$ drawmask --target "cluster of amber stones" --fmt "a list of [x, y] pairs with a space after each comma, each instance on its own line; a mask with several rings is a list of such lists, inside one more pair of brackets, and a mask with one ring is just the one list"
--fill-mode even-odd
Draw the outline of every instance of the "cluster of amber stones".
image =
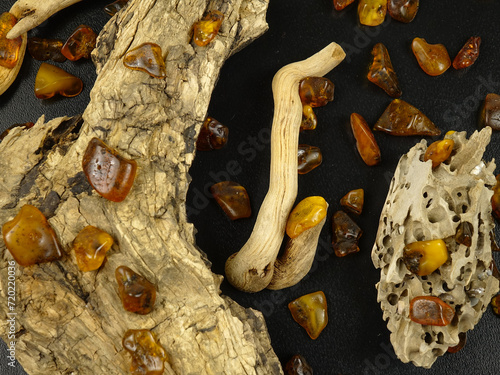
[[446, 326], [451, 323], [455, 315], [455, 310], [446, 303], [437, 297], [431, 296], [420, 296], [413, 298], [410, 302], [410, 319], [416, 323], [423, 325]]
[[132, 49], [125, 54], [123, 61], [125, 67], [134, 70], [142, 71], [147, 73], [154, 78], [162, 78], [166, 77], [166, 67], [161, 48], [158, 44], [147, 42], [149, 43], [144, 43]]
[[142, 329], [140, 330], [128, 330], [124, 335], [122, 342], [124, 349], [128, 351], [132, 358], [130, 369], [131, 375], [161, 375], [164, 371], [164, 362], [168, 360], [168, 357], [166, 352], [154, 333], [149, 330]]
[[[415, 17], [419, 7], [419, 0], [360, 0], [358, 6], [358, 14], [359, 20], [362, 25], [373, 26], [377, 26], [383, 23], [388, 12], [392, 18], [404, 23], [412, 22]], [[353, 0], [333, 0], [334, 7], [338, 11], [342, 10], [355, 1]]]
[[22, 38], [20, 37], [13, 39], [7, 39], [6, 34], [13, 28], [17, 22], [16, 17], [10, 13], [6, 12], [0, 15], [0, 66], [11, 69], [15, 67], [19, 58], [21, 43], [22, 45]]
[[398, 80], [392, 64], [390, 58], [388, 51], [384, 44], [380, 43], [377, 43], [372, 50], [372, 54], [373, 60], [369, 67], [369, 71], [367, 76], [370, 81], [383, 89], [389, 96], [396, 98], [402, 96], [402, 90], [400, 89]]
[[307, 333], [312, 339], [316, 339], [326, 326], [328, 322], [327, 307], [327, 303], [325, 295], [321, 290], [317, 292], [311, 293], [298, 298], [287, 305], [292, 315], [292, 318], [305, 329]]
[[245, 188], [241, 185], [232, 181], [223, 181], [211, 186], [210, 190], [213, 196], [219, 205], [230, 219], [234, 220], [242, 218], [247, 218], [251, 216], [251, 208], [248, 194]]
[[359, 153], [366, 165], [371, 166], [379, 164], [381, 160], [381, 152], [373, 134], [364, 118], [360, 115], [356, 113], [352, 113], [350, 117], [350, 123], [352, 131], [356, 141], [356, 146]]
[[313, 375], [313, 371], [311, 367], [307, 362], [305, 358], [301, 355], [297, 354], [292, 357], [285, 365], [285, 375]]
[[193, 40], [195, 44], [201, 47], [205, 46], [211, 42], [215, 38], [219, 31], [222, 24], [224, 18], [224, 14], [217, 10], [211, 10], [205, 14], [201, 20], [197, 22], [193, 25]]
[[109, 4], [104, 7], [104, 10], [108, 15], [113, 16], [119, 11], [124, 8], [127, 4], [129, 0], [117, 0]]
[[447, 247], [444, 241], [438, 238], [437, 240], [421, 241], [411, 243], [406, 245], [403, 251], [403, 260], [409, 271], [420, 276], [430, 275], [448, 260], [448, 252]]
[[322, 162], [322, 154], [320, 148], [304, 144], [300, 144], [298, 147], [298, 174], [304, 174], [308, 173], [319, 166]]
[[204, 122], [200, 130], [198, 138], [196, 142], [196, 149], [199, 151], [208, 151], [220, 149], [226, 145], [228, 138], [229, 131], [228, 127], [222, 124], [218, 121], [211, 117], [207, 117]]
[[492, 128], [492, 130], [499, 131], [500, 129], [500, 95], [493, 93], [489, 93], [486, 97], [480, 110], [479, 125], [482, 128], [488, 126]]
[[326, 216], [328, 205], [324, 198], [319, 196], [312, 196], [304, 199], [293, 209], [288, 218], [286, 226], [286, 233], [291, 238], [295, 238], [305, 231], [319, 224]]

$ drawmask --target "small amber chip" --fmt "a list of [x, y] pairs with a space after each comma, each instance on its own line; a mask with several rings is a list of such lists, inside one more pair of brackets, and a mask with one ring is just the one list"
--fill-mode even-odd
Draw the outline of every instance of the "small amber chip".
[[492, 298], [491, 303], [491, 304], [493, 311], [495, 314], [500, 316], [500, 294], [498, 294]]
[[334, 85], [328, 78], [322, 77], [306, 77], [300, 81], [299, 86], [299, 93], [301, 100], [304, 105], [308, 105], [312, 107], [318, 107], [325, 106], [328, 102], [333, 101], [334, 97]]
[[373, 60], [369, 67], [369, 71], [367, 77], [370, 81], [380, 87], [390, 96], [396, 98], [402, 95], [397, 76], [392, 65], [387, 48], [381, 43], [377, 43], [372, 50], [372, 54]]
[[420, 241], [411, 243], [406, 245], [403, 251], [403, 260], [409, 271], [418, 275], [423, 276], [431, 274], [448, 260], [448, 251], [445, 242], [439, 238], [438, 240]]
[[62, 62], [66, 61], [66, 57], [61, 53], [61, 49], [63, 45], [63, 42], [59, 40], [45, 39], [33, 37], [28, 39], [28, 50], [31, 56], [35, 59], [41, 61], [45, 61], [50, 59], [57, 62]]
[[120, 297], [124, 308], [127, 311], [142, 315], [150, 313], [154, 306], [156, 298], [156, 290], [154, 285], [142, 276], [136, 273], [127, 266], [120, 266], [115, 270], [115, 275], [118, 285]]
[[306, 330], [308, 334], [312, 339], [316, 339], [328, 323], [327, 306], [326, 297], [322, 291], [311, 293], [298, 298], [288, 304], [288, 307], [294, 320]]
[[459, 335], [459, 342], [456, 346], [450, 347], [447, 350], [447, 352], [452, 353], [456, 353], [463, 349], [466, 344], [467, 340], [467, 333], [465, 332], [460, 332]]
[[62, 257], [62, 251], [54, 231], [41, 211], [31, 205], [24, 205], [14, 219], [4, 224], [2, 228], [3, 239], [7, 248], [10, 252], [17, 263], [22, 266], [30, 266], [36, 264], [57, 260]]
[[11, 69], [15, 67], [19, 58], [20, 50], [22, 43], [22, 36], [14, 39], [7, 39], [6, 36], [13, 27], [17, 22], [16, 17], [10, 13], [6, 12], [0, 15], [0, 66], [2, 66]]
[[130, 369], [131, 375], [161, 375], [164, 371], [164, 362], [168, 360], [168, 355], [154, 333], [149, 330], [143, 329], [139, 330], [128, 330], [125, 334], [122, 341], [123, 346], [130, 354], [132, 358]]
[[498, 220], [500, 220], [500, 174], [496, 176], [496, 180], [497, 182], [494, 188], [493, 189], [493, 195], [491, 199], [492, 207], [492, 213], [494, 217]]
[[460, 244], [462, 244], [468, 247], [472, 246], [472, 238], [474, 230], [473, 229], [473, 225], [469, 222], [460, 222], [460, 223], [457, 227], [455, 238], [455, 241]]
[[285, 367], [285, 375], [313, 375], [313, 371], [312, 369], [303, 356], [299, 355], [294, 355], [287, 363]]
[[123, 60], [124, 65], [129, 69], [142, 71], [147, 73], [154, 78], [162, 78], [166, 77], [166, 69], [164, 60], [162, 55], [162, 51], [160, 46], [154, 43], [144, 43], [127, 52], [124, 57]]
[[195, 44], [202, 47], [208, 44], [215, 38], [219, 31], [222, 24], [224, 18], [224, 14], [217, 10], [213, 10], [206, 13], [201, 20], [195, 23], [193, 27], [193, 40]]
[[48, 99], [57, 94], [67, 97], [73, 97], [79, 95], [83, 88], [83, 84], [82, 80], [53, 65], [46, 63], [42, 63], [36, 76], [35, 83], [35, 96], [40, 99]]
[[389, 0], [387, 5], [389, 14], [392, 18], [397, 20], [401, 22], [408, 23], [412, 21], [415, 17], [417, 13], [419, 6], [419, 0]]
[[455, 313], [454, 309], [437, 297], [431, 296], [420, 296], [412, 299], [410, 303], [410, 319], [415, 322], [422, 325], [445, 326], [451, 323], [454, 317]]
[[431, 76], [437, 76], [443, 74], [451, 65], [451, 61], [445, 46], [441, 44], [429, 44], [424, 39], [416, 37], [412, 43], [412, 50], [420, 66], [424, 72]]
[[436, 168], [443, 162], [449, 158], [453, 150], [454, 145], [454, 141], [451, 139], [444, 139], [439, 141], [433, 142], [427, 149], [424, 155], [424, 162], [430, 160], [431, 160], [433, 169]]
[[358, 12], [359, 20], [362, 25], [371, 26], [378, 26], [384, 22], [387, 10], [387, 0], [359, 0], [358, 8]]
[[343, 211], [338, 211], [333, 215], [332, 225], [333, 229], [332, 244], [337, 257], [343, 257], [350, 254], [358, 252], [360, 251], [358, 244], [359, 239], [363, 233], [359, 226]]
[[288, 218], [286, 226], [286, 233], [290, 238], [294, 238], [298, 236], [303, 232], [315, 226], [321, 222], [326, 215], [328, 206], [324, 198], [317, 196], [312, 196], [304, 199], [293, 209]]
[[62, 47], [61, 52], [68, 60], [72, 61], [76, 61], [82, 58], [86, 58], [89, 59], [92, 52], [96, 45], [97, 34], [89, 27], [85, 25], [79, 25], [75, 30]]
[[298, 146], [298, 174], [305, 174], [311, 171], [321, 165], [322, 161], [322, 155], [321, 151], [318, 147], [302, 144]]
[[196, 144], [196, 149], [200, 151], [208, 151], [220, 149], [227, 143], [229, 130], [227, 127], [215, 119], [207, 116], [201, 128]]
[[73, 246], [74, 252], [75, 250], [76, 259], [79, 269], [84, 272], [92, 271], [98, 269], [104, 261], [106, 253], [111, 247], [113, 244], [113, 239], [109, 234], [93, 226], [87, 226], [78, 234], [74, 241]]
[[316, 128], [317, 124], [317, 118], [312, 107], [310, 105], [304, 104], [303, 107], [303, 113], [302, 120], [300, 128], [301, 131], [306, 130], [313, 130]]
[[453, 62], [453, 67], [458, 70], [466, 68], [474, 64], [479, 56], [479, 50], [481, 42], [481, 37], [471, 37], [462, 48], [459, 52], [455, 58]]
[[333, 3], [336, 10], [338, 11], [342, 10], [355, 1], [353, 0], [333, 0]]
[[500, 131], [500, 95], [493, 93], [489, 93], [486, 97], [481, 108], [480, 113], [479, 124], [481, 128], [488, 126], [493, 129], [491, 130]]
[[113, 16], [119, 11], [125, 7], [129, 0], [117, 0], [112, 3], [109, 4], [104, 7], [104, 10], [108, 15]]
[[245, 188], [236, 182], [228, 181], [223, 181], [211, 186], [210, 190], [217, 202], [231, 220], [234, 220], [242, 218], [247, 218], [251, 216], [251, 208], [248, 194]]
[[381, 153], [378, 145], [373, 134], [365, 120], [362, 116], [356, 113], [352, 113], [350, 117], [350, 122], [353, 133], [356, 140], [356, 146], [359, 153], [365, 164], [369, 166], [373, 166], [379, 164], [381, 160]]
[[357, 215], [360, 215], [362, 211], [364, 202], [364, 189], [357, 189], [348, 192], [341, 200], [340, 203], [343, 208]]

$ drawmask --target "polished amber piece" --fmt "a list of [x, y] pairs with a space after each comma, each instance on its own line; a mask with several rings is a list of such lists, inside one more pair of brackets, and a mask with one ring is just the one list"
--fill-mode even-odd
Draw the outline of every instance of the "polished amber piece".
[[58, 94], [67, 97], [74, 97], [81, 93], [83, 86], [83, 82], [78, 78], [68, 73], [62, 69], [53, 65], [46, 63], [42, 63], [36, 76], [35, 83], [35, 96], [40, 99], [48, 99]]
[[372, 50], [372, 54], [373, 60], [369, 67], [369, 71], [367, 76], [370, 81], [384, 90], [389, 95], [395, 98], [401, 96], [402, 92], [399, 86], [398, 79], [391, 62], [387, 48], [381, 43], [377, 43]]
[[353, 213], [357, 215], [361, 214], [363, 208], [364, 202], [364, 189], [357, 189], [348, 192], [340, 201], [341, 206], [348, 211]]
[[122, 341], [123, 346], [130, 354], [132, 358], [130, 369], [131, 375], [161, 375], [164, 371], [164, 362], [168, 360], [168, 357], [166, 352], [154, 333], [149, 330], [142, 329], [140, 330], [128, 330], [125, 334]]
[[16, 17], [10, 13], [6, 12], [0, 15], [0, 66], [2, 66], [11, 69], [15, 67], [17, 63], [22, 42], [22, 36], [14, 39], [7, 39], [6, 36], [9, 31], [10, 31], [17, 22]]
[[121, 156], [98, 138], [93, 138], [89, 143], [83, 157], [82, 164], [83, 170], [90, 184], [100, 195], [109, 200], [115, 202], [120, 202], [125, 199], [132, 187], [135, 178], [137, 167], [137, 163], [133, 160], [127, 159]]
[[441, 44], [428, 44], [424, 39], [416, 37], [412, 43], [412, 50], [420, 66], [424, 72], [431, 76], [437, 76], [443, 74], [451, 65], [451, 61], [445, 46]]
[[324, 328], [325, 328], [328, 322], [327, 305], [326, 297], [322, 291], [311, 293], [298, 298], [288, 304], [288, 307], [291, 312], [293, 319], [304, 328], [312, 339], [316, 339]]
[[286, 226], [286, 233], [290, 238], [294, 238], [298, 236], [303, 232], [315, 226], [321, 222], [326, 215], [328, 206], [324, 198], [317, 196], [311, 196], [304, 199], [293, 209], [288, 218]]
[[299, 355], [294, 355], [287, 363], [285, 367], [285, 375], [313, 375], [313, 371], [312, 369], [303, 356]]
[[455, 313], [454, 309], [437, 297], [431, 296], [420, 296], [412, 299], [410, 303], [410, 319], [415, 322], [422, 325], [445, 326], [451, 323], [454, 317]]
[[356, 140], [356, 146], [359, 153], [364, 162], [369, 166], [373, 166], [379, 164], [381, 160], [381, 153], [378, 145], [374, 137], [374, 136], [364, 118], [360, 115], [356, 113], [352, 113], [350, 117], [350, 122], [352, 131]]
[[491, 303], [493, 311], [496, 315], [500, 315], [500, 294], [498, 294], [492, 298]]
[[411, 243], [406, 245], [403, 251], [403, 260], [409, 271], [418, 275], [423, 276], [431, 274], [448, 260], [448, 251], [445, 242], [439, 238], [438, 240], [420, 241]]
[[251, 215], [251, 208], [248, 194], [245, 188], [236, 182], [228, 181], [223, 181], [211, 186], [210, 190], [217, 202], [231, 220], [250, 217]]
[[67, 59], [72, 61], [76, 61], [82, 58], [85, 58], [89, 59], [92, 52], [96, 45], [97, 34], [89, 27], [85, 25], [81, 25], [77, 27], [77, 28], [67, 40], [63, 46], [61, 52]]
[[126, 6], [129, 0], [118, 0], [111, 3], [109, 4], [104, 7], [104, 10], [108, 15], [113, 16], [119, 11]]
[[486, 97], [480, 111], [480, 115], [479, 124], [481, 128], [487, 126], [491, 127], [492, 130], [499, 131], [500, 129], [500, 95], [493, 93], [489, 93]]
[[227, 143], [229, 131], [227, 127], [211, 117], [207, 117], [204, 122], [202, 126], [197, 140], [196, 145], [197, 150], [202, 151], [210, 151], [216, 149], [221, 149]]
[[358, 8], [358, 12], [359, 20], [362, 25], [371, 26], [378, 26], [384, 22], [387, 10], [387, 0], [359, 0]]
[[317, 167], [322, 163], [322, 155], [321, 151], [318, 147], [302, 144], [298, 146], [298, 174], [305, 174], [311, 171]]
[[498, 220], [500, 220], [500, 174], [496, 176], [497, 183], [493, 189], [493, 195], [491, 199], [492, 205], [492, 213], [494, 217]]
[[465, 245], [466, 247], [470, 247], [472, 244], [472, 240], [473, 232], [474, 232], [472, 224], [469, 222], [460, 222], [460, 223], [457, 227], [455, 238], [455, 240], [457, 243]]
[[9, 127], [3, 132], [0, 135], [0, 142], [9, 134], [11, 130], [17, 127], [22, 127], [25, 129], [29, 129], [33, 127], [34, 125], [34, 123], [30, 122], [23, 124], [15, 124]]
[[117, 282], [120, 296], [124, 309], [127, 311], [142, 315], [150, 313], [154, 306], [156, 298], [156, 290], [154, 285], [142, 276], [136, 273], [127, 266], [120, 266], [115, 271], [115, 275]]
[[479, 55], [479, 50], [481, 42], [481, 37], [471, 37], [462, 48], [459, 52], [455, 58], [453, 62], [453, 67], [458, 70], [466, 68], [474, 64], [477, 59]]
[[33, 37], [28, 39], [28, 50], [31, 56], [35, 59], [41, 61], [52, 60], [58, 62], [62, 62], [66, 61], [66, 57], [61, 53], [61, 49], [63, 45], [63, 42], [59, 40], [49, 39], [45, 39]]
[[196, 45], [201, 46], [205, 46], [209, 43], [215, 38], [218, 33], [224, 19], [224, 15], [221, 11], [213, 10], [206, 13], [201, 20], [195, 23], [193, 27], [193, 40]]
[[354, 253], [359, 252], [358, 241], [362, 234], [362, 231], [356, 223], [343, 211], [338, 211], [334, 214], [332, 222], [333, 230], [332, 243], [336, 256], [341, 257]]
[[389, 13], [392, 18], [397, 20], [401, 22], [408, 23], [412, 21], [415, 17], [417, 13], [419, 6], [419, 0], [388, 0], [387, 8]]
[[111, 247], [113, 244], [113, 239], [109, 234], [93, 226], [87, 226], [78, 234], [74, 241], [73, 246], [75, 253], [77, 263], [80, 270], [84, 272], [96, 270], [101, 266], [104, 261], [106, 253]]
[[300, 81], [299, 86], [299, 93], [301, 100], [304, 105], [308, 105], [314, 108], [324, 106], [329, 102], [334, 100], [334, 85], [328, 78], [322, 77], [306, 77]]
[[142, 71], [147, 73], [151, 76], [157, 78], [162, 78], [166, 77], [166, 69], [161, 48], [159, 45], [152, 43], [144, 43], [126, 53], [123, 60], [124, 65], [129, 69]]
[[316, 128], [317, 124], [317, 118], [312, 107], [309, 105], [303, 105], [303, 113], [302, 120], [300, 128], [301, 131], [306, 130], [312, 130]]
[[3, 239], [7, 248], [10, 252], [17, 263], [22, 266], [30, 266], [36, 264], [53, 261], [62, 258], [62, 251], [54, 231], [41, 211], [31, 205], [24, 205], [14, 219], [4, 224], [2, 228]]
[[467, 340], [467, 336], [466, 332], [460, 332], [459, 335], [459, 342], [456, 346], [450, 347], [447, 350], [447, 352], [452, 353], [456, 353], [463, 349], [466, 344]]
[[424, 162], [430, 160], [431, 160], [433, 169], [436, 168], [443, 162], [449, 158], [453, 150], [454, 145], [454, 141], [451, 139], [445, 139], [438, 141], [434, 142], [430, 145], [428, 147], [424, 155]]
[[425, 136], [436, 136], [441, 133], [434, 123], [426, 117], [423, 113], [413, 106], [400, 99], [394, 99], [386, 109], [375, 125], [373, 130], [383, 131], [392, 135], [399, 136], [424, 135]]
[[342, 10], [355, 1], [353, 0], [333, 0], [333, 3], [336, 10], [338, 11]]

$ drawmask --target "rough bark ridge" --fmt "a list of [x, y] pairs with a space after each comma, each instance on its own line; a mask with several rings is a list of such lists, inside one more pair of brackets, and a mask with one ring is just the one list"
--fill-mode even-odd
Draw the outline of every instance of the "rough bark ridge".
[[[185, 199], [189, 181], [188, 171], [194, 156], [194, 142], [204, 117], [221, 65], [230, 55], [267, 30], [265, 19], [267, 0], [233, 0], [208, 2], [204, 0], [132, 0], [127, 8], [112, 19], [103, 30], [93, 57], [99, 76], [91, 95], [91, 101], [82, 118], [56, 119], [45, 123], [43, 117], [29, 132], [15, 128], [0, 145], [0, 223], [10, 220], [24, 204], [30, 203], [40, 207], [47, 216], [66, 252], [62, 261], [17, 269], [17, 358], [28, 373], [36, 374], [128, 374], [130, 358], [122, 348], [121, 339], [126, 329], [153, 328], [170, 357], [165, 373], [188, 374], [278, 374], [283, 372], [270, 345], [262, 314], [250, 309], [245, 310], [230, 300], [219, 295], [220, 277], [211, 273], [208, 262], [194, 245], [194, 227], [186, 221]], [[123, 203], [108, 202], [93, 192], [81, 171], [81, 158], [89, 140], [96, 135], [125, 155], [135, 159], [140, 167], [131, 193]], [[155, 311], [145, 317], [123, 311], [117, 292], [113, 270], [124, 263], [157, 285], [158, 295]], [[99, 271], [82, 274], [77, 268], [71, 246], [73, 239], [85, 225], [94, 225], [110, 233], [116, 241], [104, 266]], [[160, 45], [166, 57], [168, 77], [164, 80], [155, 79], [142, 72], [129, 70], [121, 64], [124, 52], [144, 42], [154, 42]], [[189, 30], [205, 9], [220, 9], [226, 16], [219, 36], [206, 48], [193, 47], [189, 42]], [[2, 332], [6, 332], [7, 260], [11, 259], [2, 241], [0, 267], [0, 304]]]

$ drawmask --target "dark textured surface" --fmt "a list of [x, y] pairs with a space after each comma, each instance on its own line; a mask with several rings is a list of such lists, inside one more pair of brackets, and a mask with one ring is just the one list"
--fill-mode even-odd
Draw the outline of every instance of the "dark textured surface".
[[[302, 353], [317, 374], [440, 374], [498, 374], [500, 321], [489, 308], [475, 330], [469, 333], [467, 345], [461, 352], [438, 359], [431, 370], [418, 369], [395, 358], [376, 297], [375, 283], [379, 280], [379, 271], [374, 269], [370, 257], [381, 210], [398, 158], [419, 141], [420, 137], [398, 138], [380, 133], [374, 134], [382, 150], [382, 163], [375, 167], [366, 167], [358, 155], [349, 125], [349, 114], [357, 112], [373, 125], [392, 99], [366, 78], [372, 46], [381, 41], [388, 49], [403, 92], [402, 99], [422, 110], [444, 132], [451, 130], [466, 130], [469, 135], [475, 130], [480, 103], [488, 92], [500, 93], [500, 34], [497, 29], [500, 4], [496, 0], [421, 2], [421, 9], [412, 23], [404, 24], [390, 20], [383, 26], [375, 28], [360, 27], [357, 22], [355, 4], [337, 13], [329, 0], [271, 0], [268, 15], [270, 30], [265, 35], [231, 58], [224, 67], [208, 113], [230, 128], [229, 142], [222, 150], [199, 153], [191, 171], [193, 180], [187, 200], [190, 219], [198, 228], [197, 243], [213, 263], [213, 270], [222, 275], [226, 258], [241, 247], [250, 235], [258, 210], [267, 190], [269, 169], [269, 137], [273, 111], [271, 80], [276, 71], [284, 65], [308, 57], [332, 41], [343, 43], [349, 58], [327, 76], [336, 84], [335, 101], [317, 110], [318, 129], [301, 134], [300, 142], [320, 147], [323, 153], [323, 164], [308, 174], [299, 176], [299, 200], [310, 195], [321, 195], [330, 203], [329, 218], [340, 208], [339, 200], [351, 189], [365, 188], [365, 208], [360, 217], [354, 219], [364, 231], [359, 253], [343, 258], [335, 257], [331, 245], [331, 220], [325, 224], [316, 262], [308, 278], [295, 287], [282, 291], [264, 291], [257, 294], [241, 294], [224, 281], [222, 291], [241, 304], [259, 309], [265, 314], [274, 349], [284, 364], [293, 354]], [[37, 100], [33, 93], [34, 80], [39, 63], [27, 57], [18, 80], [0, 99], [0, 129], [15, 123], [34, 121], [44, 112], [48, 119], [62, 115], [73, 115], [84, 111], [95, 73], [89, 61], [58, 64], [84, 80], [85, 88], [79, 97], [68, 99]], [[475, 65], [464, 71], [450, 70], [440, 77], [428, 77], [419, 67], [411, 51], [411, 39], [422, 36], [430, 43], [444, 43], [452, 58], [472, 35], [482, 36], [481, 54]], [[64, 11], [34, 32], [33, 36], [66, 38], [79, 23], [86, 23], [99, 30], [108, 18], [101, 10], [107, 1], [86, 1]], [[286, 304], [298, 296], [323, 289], [329, 304], [329, 324], [315, 342], [292, 319]], [[231, 222], [210, 196], [209, 186], [223, 179], [235, 180], [247, 188], [253, 207], [252, 218]], [[494, 133], [486, 156], [487, 160], [500, 157], [500, 133]], [[18, 374], [6, 367], [5, 353], [0, 354], [0, 374]], [[0, 11], [7, 10], [14, 1], [2, 1]]]

